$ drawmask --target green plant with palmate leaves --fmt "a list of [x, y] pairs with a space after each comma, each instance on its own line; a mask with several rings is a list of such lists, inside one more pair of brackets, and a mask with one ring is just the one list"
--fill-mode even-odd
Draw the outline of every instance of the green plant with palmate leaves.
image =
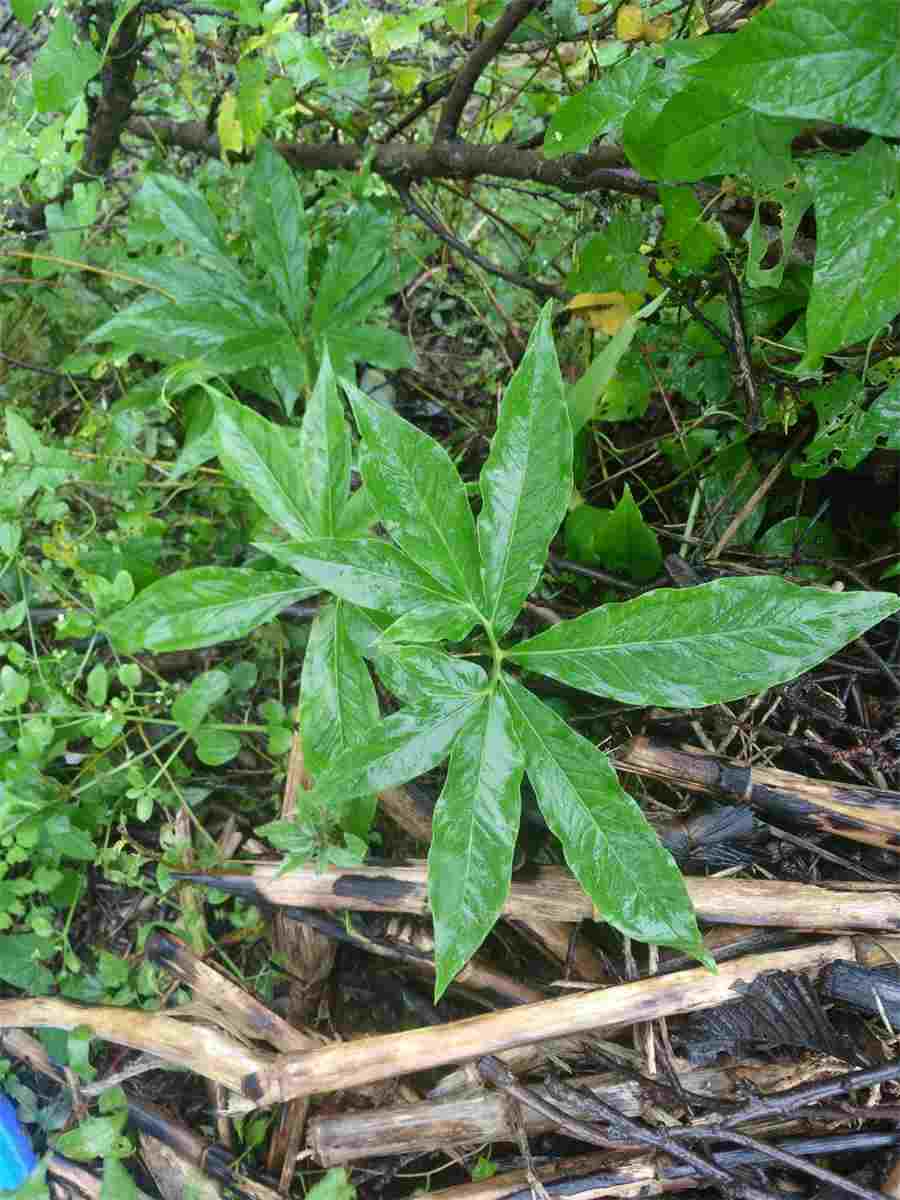
[[[106, 625], [119, 648], [177, 649], [240, 636], [300, 595], [327, 591], [334, 598], [316, 617], [303, 664], [300, 707], [304, 750], [315, 784], [310, 801], [352, 837], [366, 836], [378, 793], [450, 761], [437, 805], [429, 861], [429, 898], [434, 918], [439, 995], [488, 934], [501, 911], [510, 880], [523, 774], [527, 774], [547, 823], [562, 845], [567, 863], [606, 921], [630, 937], [679, 948], [709, 963], [681, 876], [604, 754], [533, 694], [515, 671], [539, 673], [592, 694], [638, 705], [693, 707], [745, 697], [806, 671], [900, 607], [896, 595], [865, 592], [841, 594], [767, 577], [721, 579], [695, 588], [656, 590], [624, 603], [610, 603], [510, 646], [506, 640], [528, 595], [539, 582], [550, 544], [565, 515], [572, 488], [572, 431], [546, 308], [502, 400], [495, 436], [479, 479], [481, 506], [476, 518], [456, 467], [439, 443], [345, 381], [343, 385], [359, 430], [362, 489], [350, 492], [351, 441], [336, 381], [326, 358], [301, 428], [299, 453], [281, 429], [224, 396], [216, 400], [215, 435], [222, 468], [245, 487], [290, 539], [256, 544], [286, 570], [202, 568], [178, 573], [150, 586]], [[369, 663], [404, 707], [380, 719]], [[292, 850], [291, 825], [279, 821], [265, 828], [279, 849]], [[465, 643], [457, 655], [438, 648], [440, 642]], [[369, 535], [376, 520], [388, 536]]]

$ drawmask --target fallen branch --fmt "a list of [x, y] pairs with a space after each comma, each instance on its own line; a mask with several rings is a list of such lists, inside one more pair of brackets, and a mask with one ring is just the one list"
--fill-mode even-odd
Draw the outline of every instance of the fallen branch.
[[70, 1030], [87, 1025], [98, 1038], [152, 1054], [181, 1069], [187, 1069], [236, 1091], [241, 1091], [241, 1080], [247, 1073], [267, 1069], [273, 1057], [266, 1051], [249, 1049], [222, 1031], [189, 1019], [190, 1006], [185, 1006], [183, 1018], [178, 1016], [178, 1009], [157, 1013], [122, 1007], [85, 1005], [52, 998], [26, 998], [0, 1001], [0, 1029], [43, 1027]]
[[801, 775], [771, 768], [751, 767], [691, 748], [679, 748], [638, 736], [627, 744], [616, 757], [616, 765], [623, 770], [664, 780], [679, 788], [741, 800], [768, 818], [798, 822], [827, 833], [862, 842], [900, 853], [900, 792], [836, 782], [813, 780]]
[[[726, 878], [687, 878], [685, 882], [699, 919], [712, 923], [778, 927], [786, 929], [896, 931], [900, 928], [900, 897], [890, 885], [875, 885], [865, 892], [840, 885], [836, 888], [773, 880], [738, 880]], [[400, 866], [367, 866], [349, 869], [302, 867], [281, 874], [281, 861], [267, 861], [249, 867], [237, 863], [220, 870], [201, 872], [172, 872], [175, 877], [237, 895], [251, 903], [280, 907], [317, 908], [330, 911], [402, 912], [428, 914], [427, 864], [421, 861]], [[586, 919], [603, 919], [575, 879], [562, 867], [530, 868], [513, 880], [503, 910], [504, 916], [525, 920], [535, 918], [574, 922]]]
[[[424, 1103], [317, 1117], [310, 1122], [307, 1141], [317, 1161], [324, 1166], [341, 1165], [358, 1159], [432, 1152], [449, 1140], [465, 1146], [515, 1139], [515, 1123], [508, 1104], [495, 1093], [483, 1092], [478, 1095], [450, 1101]], [[732, 1067], [702, 1067], [678, 1073], [681, 1086], [709, 1097], [727, 1100], [747, 1088], [767, 1093], [796, 1085], [799, 1073], [807, 1079], [821, 1079], [832, 1074], [835, 1066], [820, 1056], [799, 1065], [795, 1062], [766, 1063], [751, 1060]], [[617, 1071], [574, 1077], [572, 1085], [589, 1090], [627, 1116], [641, 1115], [643, 1086], [639, 1080], [625, 1079]], [[525, 1131], [530, 1136], [554, 1128], [554, 1121], [530, 1111], [522, 1113]]]
[[697, 969], [511, 1009], [440, 1026], [363, 1039], [297, 1055], [286, 1055], [243, 1079], [244, 1096], [261, 1106], [303, 1095], [338, 1090], [462, 1061], [551, 1038], [613, 1028], [714, 1006], [739, 996], [739, 986], [770, 970], [815, 970], [836, 959], [853, 957], [852, 940], [844, 936], [781, 952], [744, 958], [722, 966], [717, 974]]

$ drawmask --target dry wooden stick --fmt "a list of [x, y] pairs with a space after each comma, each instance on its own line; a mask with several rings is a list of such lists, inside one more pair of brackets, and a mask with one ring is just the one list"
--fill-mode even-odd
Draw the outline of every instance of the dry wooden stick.
[[338, 1090], [452, 1063], [555, 1037], [577, 1034], [715, 1006], [739, 995], [738, 987], [771, 970], [813, 970], [839, 958], [853, 958], [852, 939], [840, 936], [800, 948], [740, 959], [722, 966], [716, 975], [701, 968], [516, 1008], [435, 1027], [363, 1039], [297, 1055], [284, 1055], [272, 1065], [250, 1073], [243, 1081], [244, 1096], [262, 1106], [297, 1096]]
[[38, 997], [0, 1001], [0, 1029], [43, 1027], [71, 1030], [85, 1025], [99, 1038], [152, 1054], [177, 1067], [187, 1069], [237, 1092], [241, 1091], [241, 1081], [247, 1074], [268, 1068], [273, 1058], [267, 1051], [249, 1049], [223, 1031], [189, 1020], [191, 1006], [184, 1006], [184, 1017], [178, 1017], [178, 1008], [156, 1013], [124, 1007], [84, 1005], [59, 999]]
[[[392, 1107], [313, 1118], [308, 1127], [307, 1143], [319, 1163], [324, 1166], [340, 1165], [357, 1159], [434, 1151], [449, 1140], [472, 1145], [512, 1139], [514, 1133], [508, 1104], [495, 1093], [483, 1092], [463, 1099]], [[802, 1063], [745, 1061], [733, 1067], [708, 1067], [684, 1070], [678, 1074], [683, 1087], [711, 1098], [729, 1099], [746, 1087], [765, 1093], [795, 1086], [801, 1073], [804, 1080], [823, 1078], [833, 1073], [834, 1067], [820, 1056]], [[615, 1072], [578, 1076], [570, 1080], [573, 1086], [588, 1089], [629, 1117], [642, 1113], [642, 1084]], [[523, 1111], [525, 1131], [530, 1135], [553, 1128], [552, 1121], [532, 1112]]]
[[771, 768], [751, 767], [692, 748], [679, 748], [644, 737], [636, 737], [616, 755], [616, 765], [623, 770], [666, 780], [678, 788], [740, 799], [767, 817], [800, 822], [823, 832], [874, 845], [900, 853], [900, 792], [859, 785], [809, 779], [801, 775]]
[[[291, 1025], [304, 1025], [317, 1014], [322, 999], [324, 985], [333, 968], [336, 952], [336, 944], [309, 924], [290, 920], [281, 911], [275, 911], [272, 923], [272, 948], [283, 957], [294, 975], [288, 991], [287, 1017]], [[268, 1146], [267, 1165], [269, 1171], [280, 1171], [280, 1188], [285, 1194], [289, 1191], [303, 1138], [308, 1111], [308, 1100], [298, 1099], [283, 1109]], [[301, 731], [298, 727], [293, 733], [281, 808], [281, 817], [289, 821], [297, 814], [297, 797], [300, 790], [308, 788], [311, 782], [305, 768]]]
[[[840, 885], [840, 889], [782, 881], [689, 878], [684, 881], [699, 918], [707, 922], [813, 930], [822, 929], [893, 931], [900, 929], [900, 896], [887, 884], [861, 894], [859, 889]], [[252, 866], [232, 865], [220, 871], [186, 873], [193, 882], [223, 890], [255, 904], [358, 911], [428, 913], [427, 864], [420, 862], [397, 866], [367, 866], [350, 869], [303, 867], [279, 875], [281, 863], [268, 861]], [[536, 916], [573, 922], [592, 917], [602, 919], [575, 879], [563, 867], [530, 868], [527, 879], [514, 878], [504, 906], [504, 915], [525, 919]]]
[[228, 977], [196, 956], [185, 943], [166, 931], [155, 929], [145, 943], [145, 955], [149, 961], [166, 969], [189, 987], [194, 994], [222, 1012], [230, 1024], [239, 1027], [247, 1037], [266, 1041], [275, 1049], [284, 1053], [309, 1051], [318, 1047], [322, 1041], [296, 1029], [255, 997]]

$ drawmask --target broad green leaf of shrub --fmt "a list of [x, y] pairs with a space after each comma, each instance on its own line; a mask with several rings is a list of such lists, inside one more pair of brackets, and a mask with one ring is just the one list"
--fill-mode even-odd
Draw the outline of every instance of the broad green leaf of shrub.
[[662, 846], [634, 800], [622, 788], [607, 755], [568, 726], [564, 720], [514, 679], [505, 677], [503, 686], [524, 753], [527, 775], [549, 827], [562, 844], [569, 867], [605, 919], [628, 936], [698, 952], [699, 935], [690, 905], [685, 903], [684, 883], [673, 858]]
[[614, 509], [603, 509], [586, 504], [580, 505], [568, 514], [565, 525], [566, 550], [569, 557], [586, 564], [600, 565], [612, 571], [618, 571], [642, 583], [655, 577], [662, 567], [663, 557], [656, 534], [646, 523], [626, 483], [621, 499]]
[[185, 732], [194, 733], [205, 720], [210, 709], [228, 693], [230, 686], [229, 676], [224, 671], [212, 670], [194, 678], [187, 690], [176, 699], [172, 707], [172, 717]]
[[641, 174], [654, 172], [660, 143], [667, 135], [661, 116], [669, 101], [690, 82], [689, 68], [715, 54], [724, 40], [724, 35], [711, 35], [689, 41], [672, 41], [654, 49], [651, 59], [652, 67], [629, 108], [622, 127], [622, 145], [631, 164]]
[[606, 70], [599, 81], [587, 85], [571, 96], [564, 99], [550, 120], [544, 140], [543, 150], [546, 157], [552, 159], [585, 149], [596, 138], [605, 132], [612, 135], [619, 127], [644, 86], [653, 75], [653, 52], [647, 47], [634, 52], [625, 60]]
[[476, 523], [486, 602], [485, 614], [496, 638], [506, 633], [541, 574], [550, 544], [567, 510], [572, 486], [573, 436], [564, 397], [564, 388], [551, 334], [550, 309], [547, 305], [530, 339], [526, 352], [502, 399], [496, 433], [480, 478], [482, 507]]
[[285, 161], [267, 140], [262, 140], [257, 147], [245, 194], [250, 209], [253, 232], [252, 246], [256, 262], [272, 281], [289, 322], [299, 333], [307, 302], [307, 268], [309, 244], [304, 207], [297, 180]]
[[481, 944], [498, 919], [508, 892], [521, 807], [520, 788], [523, 771], [523, 756], [504, 694], [494, 689], [474, 711], [453, 742], [446, 779], [434, 812], [432, 844], [428, 859], [429, 900], [435, 924], [436, 992], [442, 992]]
[[[753, 494], [761, 481], [761, 475], [743, 443], [729, 445], [718, 454], [714, 463], [701, 482], [701, 491], [706, 522], [705, 535], [712, 540], [720, 537]], [[753, 539], [760, 528], [765, 517], [766, 503], [764, 498], [753, 506], [738, 526], [732, 537], [733, 544], [743, 544]]]
[[635, 704], [675, 708], [702, 706], [754, 694], [806, 672], [900, 607], [896, 596], [876, 592], [838, 593], [794, 585], [778, 577], [759, 576], [718, 580], [695, 588], [656, 590], [631, 601], [607, 605], [569, 621], [564, 621], [506, 652], [512, 662], [592, 694]]
[[396, 414], [388, 406], [375, 401], [350, 384], [344, 385], [363, 439], [360, 470], [379, 518], [391, 532], [392, 540], [425, 571], [435, 579], [442, 589], [478, 610], [484, 605], [475, 524], [466, 489], [452, 460], [441, 445]]
[[[345, 749], [363, 743], [379, 719], [378, 701], [368, 667], [352, 640], [347, 627], [346, 604], [339, 600], [322, 608], [313, 622], [303, 661], [300, 698], [300, 720], [305, 768], [314, 779]], [[359, 798], [353, 810], [354, 820], [348, 831], [365, 837], [375, 810], [375, 798]]]
[[327, 348], [323, 355], [317, 382], [306, 408], [300, 436], [300, 458], [306, 496], [308, 526], [315, 537], [337, 536], [341, 515], [350, 494], [351, 448], [349, 432]]
[[639, 251], [644, 238], [644, 222], [639, 218], [620, 214], [613, 217], [604, 230], [589, 239], [581, 249], [579, 266], [569, 274], [566, 284], [572, 292], [643, 292], [649, 279], [646, 257]]
[[643, 146], [643, 173], [651, 178], [692, 181], [733, 172], [749, 176], [758, 187], [781, 184], [792, 172], [791, 142], [806, 126], [806, 122], [774, 117], [761, 113], [713, 86], [706, 79], [692, 80], [666, 102], [658, 118], [657, 128], [666, 134], [656, 144]]
[[848, 372], [831, 383], [808, 394], [817, 414], [818, 426], [814, 439], [804, 448], [804, 461], [792, 463], [792, 473], [799, 478], [819, 478], [836, 468], [853, 470], [876, 446], [893, 450], [900, 450], [900, 379], [885, 389], [866, 409], [864, 388], [857, 377]]
[[138, 199], [143, 206], [157, 215], [170, 235], [183, 242], [194, 258], [207, 260], [207, 264], [230, 274], [236, 269], [232, 258], [229, 254], [221, 227], [201, 191], [195, 186], [170, 175], [154, 174], [148, 177], [139, 192]]
[[63, 12], [59, 14], [46, 41], [34, 60], [31, 73], [35, 103], [38, 113], [64, 112], [81, 96], [87, 83], [98, 74], [102, 60], [93, 47], [79, 38], [73, 20]]
[[281, 427], [270, 422], [248, 407], [219, 395], [215, 406], [213, 424], [213, 441], [221, 464], [227, 475], [246, 489], [270, 519], [295, 538], [307, 537], [312, 531], [304, 463]]
[[[841, 594], [790, 584], [776, 577], [724, 579], [695, 588], [654, 591], [628, 603], [607, 605], [511, 647], [500, 645], [540, 578], [548, 548], [566, 512], [573, 486], [572, 433], [546, 306], [501, 404], [496, 432], [480, 480], [482, 505], [475, 527], [477, 562], [473, 555], [471, 510], [454, 466], [426, 437], [348, 387], [362, 438], [361, 460], [367, 496], [386, 536], [322, 537], [317, 530], [334, 519], [328, 508], [307, 503], [311, 535], [259, 547], [299, 574], [298, 587], [328, 591], [340, 602], [319, 616], [304, 665], [302, 706], [314, 742], [315, 786], [304, 802], [346, 830], [367, 832], [374, 794], [451, 761], [435, 824], [429, 887], [434, 909], [438, 995], [481, 942], [504, 903], [519, 814], [519, 790], [523, 766], [573, 871], [607, 919], [629, 935], [673, 946], [708, 962], [684, 885], [635, 804], [621, 791], [604, 756], [572, 731], [508, 673], [510, 664], [592, 693], [633, 704], [694, 707], [749, 695], [801, 674], [900, 607], [897, 596], [876, 593]], [[202, 642], [208, 615], [185, 613], [183, 573], [150, 588], [116, 618], [133, 636]], [[365, 657], [405, 707], [378, 721]], [[459, 658], [416, 642], [461, 641], [477, 623], [481, 628], [473, 649]], [[321, 455], [327, 440], [312, 435], [329, 391], [322, 389], [301, 457]], [[634, 524], [633, 502], [628, 496], [613, 517]], [[317, 485], [323, 498], [336, 486], [326, 471]], [[268, 476], [248, 474], [249, 487], [269, 488]], [[334, 408], [337, 456], [345, 443]], [[468, 660], [471, 653], [488, 659], [490, 671]], [[167, 587], [168, 611], [153, 604]], [[443, 525], [434, 481], [444, 497]], [[175, 636], [165, 622], [185, 622]], [[259, 603], [285, 603], [268, 594]]]
[[900, 312], [900, 276], [895, 255], [885, 252], [886, 247], [895, 246], [900, 238], [900, 151], [873, 137], [849, 158], [832, 158], [810, 164], [805, 175], [815, 195], [817, 238], [812, 290], [807, 311], [807, 348], [803, 366], [813, 370], [828, 352], [870, 337]]
[[138, 594], [134, 601], [104, 621], [102, 628], [121, 653], [134, 653], [141, 649], [163, 652], [200, 648], [247, 636], [254, 629], [272, 619], [289, 604], [314, 594], [320, 590], [292, 574], [256, 571], [246, 568], [200, 567], [177, 572], [155, 582]]
[[900, 88], [900, 59], [897, 52], [897, 7], [893, 0], [780, 0], [758, 12], [737, 34], [721, 40], [721, 48], [715, 56], [693, 67], [691, 72], [754, 110], [771, 116], [833, 122], [891, 137], [900, 136], [900, 109], [896, 103]]

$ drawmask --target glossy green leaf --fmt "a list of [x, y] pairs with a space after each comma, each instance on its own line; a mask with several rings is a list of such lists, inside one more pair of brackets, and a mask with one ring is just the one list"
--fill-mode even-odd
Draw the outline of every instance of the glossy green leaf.
[[551, 328], [551, 304], [546, 305], [530, 338], [528, 348], [504, 395], [491, 448], [479, 480], [483, 504], [476, 524], [486, 603], [485, 614], [498, 638], [510, 628], [525, 600], [540, 579], [550, 544], [567, 510], [572, 488], [573, 440]]
[[201, 567], [174, 573], [145, 588], [130, 604], [107, 619], [102, 626], [119, 652], [128, 654], [144, 649], [162, 652], [200, 648], [244, 637], [254, 629], [272, 619], [286, 606], [319, 591], [293, 575], [239, 568]]
[[241, 748], [241, 740], [239, 736], [226, 730], [200, 729], [196, 734], [194, 739], [197, 756], [200, 762], [210, 766], [218, 766], [230, 761], [237, 756]]
[[155, 213], [170, 235], [183, 242], [193, 261], [208, 259], [215, 269], [230, 274], [237, 270], [230, 255], [220, 226], [200, 189], [172, 175], [153, 174], [148, 177], [138, 193], [138, 201], [146, 209]]
[[355, 326], [351, 325], [347, 328], [340, 326], [328, 326], [327, 337], [336, 372], [345, 374], [349, 372], [355, 362], [364, 362], [388, 370], [411, 369], [416, 365], [414, 349], [409, 339], [396, 331], [382, 326], [371, 325]]
[[505, 698], [496, 690], [486, 696], [461, 729], [451, 749], [448, 773], [434, 812], [432, 842], [428, 859], [429, 901], [434, 921], [436, 972], [435, 996], [438, 1000], [452, 979], [479, 947], [501, 913], [508, 892], [520, 815], [520, 789], [523, 770], [523, 757]]
[[408, 703], [432, 700], [441, 703], [488, 690], [488, 677], [484, 669], [474, 662], [449, 655], [433, 647], [399, 645], [381, 650], [374, 658], [374, 665], [379, 678], [396, 697]]
[[425, 703], [391, 714], [371, 730], [363, 743], [343, 750], [316, 780], [314, 800], [332, 809], [343, 828], [353, 829], [360, 798], [403, 784], [436, 767], [446, 758], [457, 734], [484, 698], [467, 697], [444, 705]]
[[294, 537], [304, 538], [312, 535], [309, 514], [310, 503], [306, 490], [304, 462], [295, 445], [285, 437], [285, 429], [270, 422], [245, 405], [221, 399], [216, 404], [214, 429], [218, 455], [222, 466], [231, 479], [245, 487], [255, 501], [270, 518]]
[[351, 462], [350, 436], [327, 348], [323, 354], [317, 383], [307, 403], [301, 430], [302, 470], [304, 474], [308, 505], [307, 520], [311, 535], [317, 537], [332, 537], [337, 535], [342, 510], [349, 498]]
[[[331, 764], [340, 752], [363, 742], [379, 719], [378, 701], [368, 667], [349, 635], [345, 618], [346, 606], [341, 600], [322, 608], [313, 623], [303, 661], [300, 697], [300, 718], [305, 766], [314, 780]], [[375, 806], [374, 795], [367, 804], [360, 801], [354, 807], [354, 820], [349, 830], [363, 837], [367, 834]]]
[[377, 519], [367, 487], [362, 486], [350, 495], [339, 515], [338, 526], [334, 535], [340, 538], [356, 538], [366, 536]]
[[873, 592], [839, 593], [791, 584], [778, 577], [723, 578], [694, 588], [657, 590], [627, 602], [610, 604], [555, 626], [507, 651], [508, 658], [524, 667], [590, 693], [639, 705], [694, 707], [740, 698], [792, 679], [820, 663], [900, 607], [897, 596]]
[[724, 247], [720, 231], [710, 222], [703, 219], [703, 211], [698, 200], [691, 189], [683, 187], [661, 187], [659, 191], [665, 217], [664, 242], [667, 251], [686, 267], [698, 270], [705, 268]]
[[296, 331], [300, 331], [307, 301], [307, 264], [309, 247], [303, 201], [294, 173], [268, 140], [263, 139], [257, 144], [252, 168], [248, 177], [247, 191], [253, 234], [251, 244], [256, 261], [271, 280], [290, 323]]
[[814, 439], [804, 448], [804, 461], [792, 463], [792, 473], [799, 478], [819, 478], [834, 469], [853, 470], [876, 447], [900, 451], [900, 380], [896, 380], [865, 408], [865, 389], [859, 378], [847, 371], [825, 387], [814, 389], [806, 395], [816, 411], [818, 426]]
[[618, 214], [612, 218], [607, 226], [588, 240], [581, 249], [577, 268], [570, 272], [565, 284], [571, 291], [601, 293], [616, 291], [627, 292], [643, 292], [648, 282], [647, 258], [639, 251], [645, 239], [644, 222], [637, 216]]
[[653, 49], [650, 55], [652, 67], [623, 119], [621, 143], [631, 164], [640, 173], [654, 174], [660, 143], [666, 136], [664, 121], [661, 116], [669, 101], [691, 82], [690, 68], [715, 54], [725, 40], [725, 35], [707, 35], [702, 38], [687, 40], [672, 40]]
[[643, 170], [648, 177], [666, 180], [691, 181], [732, 172], [749, 176], [758, 187], [783, 183], [792, 171], [791, 142], [806, 126], [806, 122], [794, 119], [781, 119], [762, 114], [702, 79], [691, 81], [667, 101], [658, 118], [658, 128], [667, 134], [654, 147], [644, 146]]
[[900, 109], [896, 103], [900, 88], [900, 59], [898, 55], [898, 14], [895, 0], [782, 0], [759, 11], [737, 34], [721, 40], [721, 49], [709, 60], [693, 69], [697, 75], [757, 111], [775, 117], [797, 117], [840, 124], [889, 136], [900, 136]]
[[600, 565], [612, 571], [621, 572], [640, 583], [650, 580], [660, 573], [663, 563], [663, 557], [656, 534], [646, 523], [626, 483], [621, 499], [614, 509], [602, 509], [588, 505], [580, 505], [568, 514], [564, 528], [568, 556], [588, 565]]
[[567, 725], [565, 721], [516, 681], [504, 675], [503, 684], [525, 756], [527, 773], [548, 826], [562, 844], [567, 864], [604, 919], [626, 935], [644, 941], [676, 947], [706, 960], [694, 912], [679, 871], [670, 854], [664, 849], [634, 800], [624, 791], [607, 756]]
[[456, 468], [445, 449], [438, 442], [396, 414], [390, 407], [375, 401], [350, 384], [344, 384], [364, 443], [359, 467], [375, 509], [397, 545], [440, 584], [442, 589], [481, 610], [483, 599], [475, 524], [467, 492]]
[[342, 218], [319, 281], [311, 316], [311, 328], [314, 335], [330, 337], [333, 329], [340, 333], [363, 324], [374, 308], [392, 292], [398, 290], [417, 267], [413, 259], [395, 254], [391, 244], [393, 228], [391, 218], [367, 202]]
[[187, 690], [177, 697], [172, 707], [172, 716], [181, 728], [190, 733], [196, 731], [205, 720], [211, 707], [223, 698], [229, 691], [230, 683], [228, 675], [224, 671], [214, 670], [202, 674], [193, 679]]
[[79, 38], [74, 21], [63, 12], [59, 13], [46, 40], [33, 61], [31, 73], [35, 106], [40, 113], [67, 111], [76, 99], [81, 96], [87, 83], [100, 71], [102, 61], [96, 50], [89, 44]]
[[[808, 558], [834, 559], [840, 555], [839, 542], [829, 522], [822, 518], [814, 520], [806, 516], [785, 518], [769, 528], [757, 541], [754, 548], [758, 554], [782, 557], [789, 560]], [[828, 581], [834, 576], [834, 570], [823, 564], [790, 561], [785, 570], [794, 578]]]
[[582, 88], [573, 95], [565, 98], [551, 118], [544, 139], [544, 155], [551, 159], [585, 149], [596, 138], [614, 126], [619, 126], [652, 71], [652, 53], [649, 48], [637, 51], [626, 60], [605, 71], [601, 79]]
[[804, 364], [809, 368], [817, 367], [826, 354], [873, 335], [896, 316], [900, 307], [900, 277], [895, 256], [885, 253], [885, 246], [896, 245], [900, 237], [900, 151], [873, 137], [851, 157], [826, 159], [810, 165], [805, 174], [814, 193], [817, 234], [813, 282], [807, 313], [807, 350]]
[[436, 639], [461, 640], [475, 624], [475, 610], [459, 603], [399, 549], [386, 541], [369, 539], [320, 539], [301, 542], [275, 543], [257, 542], [258, 547], [278, 560], [291, 566], [318, 587], [354, 604], [398, 617], [418, 614], [416, 618], [435, 623]]
[[[667, 289], [625, 321], [621, 327], [600, 352], [579, 380], [568, 388], [566, 401], [573, 429], [576, 434], [586, 422], [597, 415], [598, 409], [622, 359], [630, 347], [641, 321], [650, 317], [660, 308], [668, 295]], [[604, 406], [604, 411], [608, 414], [608, 406]]]

